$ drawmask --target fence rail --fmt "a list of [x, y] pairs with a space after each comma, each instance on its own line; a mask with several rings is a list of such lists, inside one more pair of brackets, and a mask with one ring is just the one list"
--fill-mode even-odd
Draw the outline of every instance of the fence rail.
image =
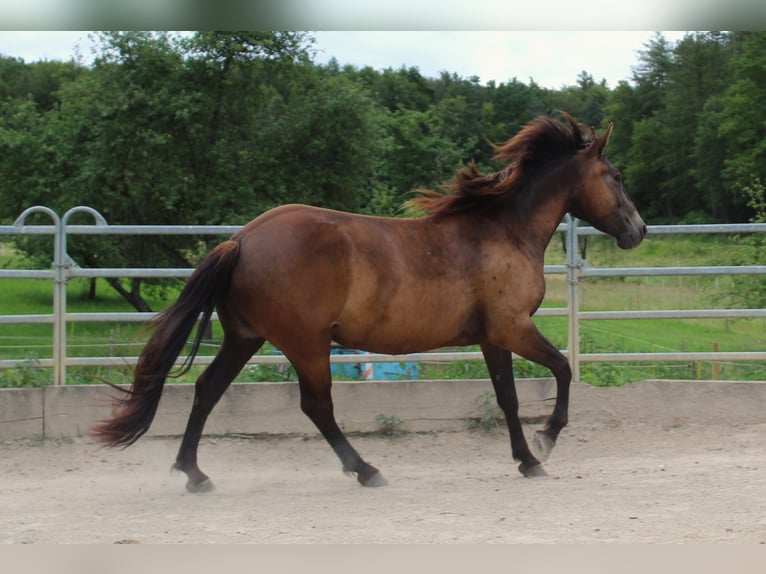
[[[67, 313], [67, 280], [78, 278], [186, 278], [194, 270], [183, 268], [80, 268], [67, 253], [67, 238], [72, 235], [228, 235], [238, 230], [240, 226], [208, 226], [186, 225], [164, 226], [109, 225], [101, 214], [91, 207], [81, 206], [70, 209], [62, 216], [45, 206], [34, 206], [24, 211], [12, 225], [0, 226], [0, 236], [51, 235], [55, 238], [52, 268], [31, 270], [0, 269], [0, 279], [32, 279], [51, 280], [53, 285], [53, 312], [46, 314], [0, 316], [0, 325], [53, 323], [53, 356], [35, 361], [36, 366], [53, 368], [55, 384], [65, 384], [67, 366], [122, 366], [135, 364], [137, 357], [67, 357], [66, 328], [68, 323], [102, 322], [145, 322], [154, 317], [155, 313]], [[578, 238], [602, 234], [592, 227], [580, 227], [577, 219], [568, 216], [556, 231], [565, 233], [567, 259], [565, 265], [545, 265], [545, 273], [566, 275], [567, 289], [567, 306], [558, 308], [542, 308], [535, 315], [539, 317], [554, 316], [567, 317], [567, 348], [561, 351], [568, 355], [575, 382], [580, 380], [581, 363], [596, 362], [738, 361], [766, 361], [766, 351], [740, 352], [657, 352], [635, 353], [582, 353], [580, 349], [580, 321], [627, 319], [766, 318], [766, 309], [726, 309], [615, 311], [581, 311], [579, 307], [579, 286], [582, 279], [601, 277], [635, 277], [737, 275], [766, 275], [766, 266], [653, 267], [633, 268], [624, 267], [602, 268], [589, 267], [579, 255]], [[735, 224], [731, 225], [715, 225], [649, 226], [649, 234], [766, 233], [766, 224]], [[438, 351], [405, 355], [364, 354], [363, 362], [480, 360], [481, 353], [468, 351], [456, 352]], [[287, 362], [282, 355], [255, 355], [249, 364], [277, 364]], [[31, 214], [45, 214], [53, 221], [53, 225], [27, 225], [26, 220]], [[72, 225], [67, 222], [77, 213], [85, 213], [94, 219], [93, 225]], [[360, 355], [333, 355], [330, 360], [335, 363], [360, 362]], [[28, 364], [28, 360], [7, 360], [0, 360], [0, 369], [17, 367]], [[198, 364], [209, 364], [213, 356], [199, 356]]]

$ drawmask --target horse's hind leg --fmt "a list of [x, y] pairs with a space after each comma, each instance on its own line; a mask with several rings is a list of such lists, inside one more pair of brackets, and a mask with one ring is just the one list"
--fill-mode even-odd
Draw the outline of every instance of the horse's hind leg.
[[213, 485], [207, 475], [200, 470], [197, 461], [197, 450], [204, 426], [210, 413], [232, 381], [250, 358], [264, 343], [263, 339], [235, 339], [225, 338], [215, 358], [196, 381], [194, 402], [174, 467], [174, 469], [182, 471], [188, 476], [186, 488], [191, 492], [203, 492], [213, 490]]
[[301, 409], [310, 418], [341, 460], [344, 473], [356, 473], [358, 482], [364, 486], [385, 486], [387, 481], [377, 469], [363, 460], [357, 452], [351, 445], [344, 434], [338, 426], [334, 416], [334, 409], [331, 396], [331, 377], [328, 348], [327, 354], [318, 355], [314, 358], [309, 360], [291, 360], [298, 374], [301, 400]]

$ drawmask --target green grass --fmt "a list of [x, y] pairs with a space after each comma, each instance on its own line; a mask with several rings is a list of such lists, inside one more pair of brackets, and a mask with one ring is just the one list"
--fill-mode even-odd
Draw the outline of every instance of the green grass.
[[[687, 320], [656, 320], [582, 321], [581, 326], [581, 352], [711, 351], [715, 343], [721, 351], [761, 351], [766, 345], [766, 319], [693, 319]], [[581, 311], [720, 308], [730, 307], [727, 296], [732, 284], [728, 277], [587, 278], [581, 281], [579, 294]], [[650, 237], [639, 248], [631, 251], [621, 251], [608, 238], [590, 238], [587, 247], [587, 264], [596, 267], [731, 265], [738, 245], [728, 237], [710, 236]], [[25, 368], [0, 371], [0, 386], [39, 386], [50, 382], [51, 371], [34, 367], [35, 359], [51, 356], [52, 325], [0, 325], [0, 358], [28, 359]], [[68, 323], [67, 328], [68, 355], [73, 356], [134, 356], [139, 354], [148, 334], [139, 323]], [[622, 384], [653, 377], [690, 378], [710, 378], [711, 364], [586, 364], [582, 366], [582, 380], [596, 384]], [[0, 315], [52, 313], [52, 286], [50, 281], [0, 279]], [[68, 312], [133, 311], [131, 307], [102, 280], [98, 280], [96, 300], [89, 299], [87, 280], [73, 280], [68, 284]], [[422, 365], [421, 377], [460, 377], [487, 378], [486, 370], [482, 362], [459, 362], [440, 365]], [[237, 379], [243, 381], [296, 380], [292, 367], [248, 366]], [[94, 369], [67, 369], [70, 382], [95, 382], [99, 376], [120, 382], [129, 382], [129, 369], [105, 368]], [[718, 366], [722, 378], [766, 380], [766, 368], [756, 363], [722, 364]], [[535, 319], [542, 332], [559, 348], [566, 348], [566, 318], [540, 317]], [[546, 308], [566, 306], [566, 281], [562, 275], [547, 276]], [[548, 370], [524, 361], [515, 361], [516, 376], [549, 376]], [[0, 267], [18, 268], [25, 265], [24, 260], [0, 243]], [[565, 259], [557, 237], [546, 254], [546, 264], [561, 264]], [[165, 308], [176, 295], [172, 292], [167, 300], [150, 299], [149, 303], [156, 311]], [[203, 367], [196, 367], [181, 381], [193, 381]], [[220, 326], [214, 325], [213, 340], [220, 340]], [[213, 354], [215, 343], [201, 353]], [[273, 348], [267, 347], [261, 353], [274, 353]]]
[[[0, 370], [0, 387], [34, 387], [52, 383], [52, 369], [35, 367], [36, 360], [52, 356], [53, 324], [24, 324], [6, 325], [0, 324], [0, 358], [26, 360], [26, 364], [18, 369]], [[144, 324], [132, 322], [88, 323], [68, 322], [67, 327], [67, 355], [74, 357], [130, 357], [139, 355], [150, 333]], [[51, 280], [19, 279], [0, 279], [0, 315], [53, 314], [53, 290]], [[135, 310], [101, 278], [97, 280], [96, 299], [89, 299], [89, 280], [76, 279], [69, 282], [67, 288], [67, 313], [130, 312]], [[79, 368], [70, 366], [67, 370], [67, 380], [73, 384], [99, 383], [102, 377], [117, 383], [130, 383], [130, 368], [114, 367]], [[245, 367], [238, 380], [263, 381], [296, 380], [291, 366], [256, 366]], [[0, 268], [20, 269], [30, 266], [5, 244], [0, 243]], [[214, 354], [222, 335], [221, 327], [216, 322], [213, 326], [213, 344], [203, 344], [202, 354]], [[159, 311], [167, 307], [177, 295], [177, 289], [165, 299], [148, 297], [147, 301], [152, 309]], [[205, 367], [195, 366], [177, 382], [193, 382]], [[260, 354], [272, 354], [276, 351], [271, 345], [265, 345]]]
[[[580, 321], [581, 353], [658, 352], [710, 352], [717, 343], [719, 351], [762, 351], [766, 346], [766, 319], [645, 319], [625, 320]], [[580, 311], [693, 309], [735, 308], [728, 298], [732, 283], [729, 277], [683, 277], [584, 278], [579, 285]], [[728, 265], [735, 264], [734, 256], [739, 246], [727, 236], [651, 236], [637, 249], [628, 252], [618, 249], [610, 238], [589, 238], [586, 254], [591, 267], [640, 267]], [[703, 379], [712, 378], [712, 363], [582, 363], [582, 380], [594, 384], [620, 385], [648, 378]], [[486, 378], [486, 369], [481, 362], [427, 365], [422, 376]], [[719, 376], [725, 379], [766, 380], [766, 366], [755, 362], [719, 363]], [[559, 348], [567, 347], [567, 324], [565, 318], [539, 317], [534, 320], [542, 332]], [[543, 307], [566, 307], [566, 281], [563, 275], [549, 275]], [[514, 365], [517, 376], [551, 376], [546, 369], [519, 359]], [[546, 255], [546, 264], [562, 264], [566, 259], [558, 240], [554, 239]]]

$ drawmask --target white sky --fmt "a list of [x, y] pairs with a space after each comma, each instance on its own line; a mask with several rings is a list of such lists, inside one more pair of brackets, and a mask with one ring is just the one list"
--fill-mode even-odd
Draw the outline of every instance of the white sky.
[[[531, 78], [544, 87], [557, 89], [567, 85], [575, 85], [579, 72], [588, 71], [598, 83], [604, 78], [611, 89], [621, 80], [630, 80], [633, 67], [638, 63], [638, 52], [653, 35], [651, 31], [533, 31], [315, 31], [316, 63], [325, 63], [334, 56], [341, 65], [351, 64], [357, 67], [370, 66], [376, 69], [408, 67], [417, 67], [425, 77], [437, 77], [443, 70], [464, 77], [479, 76], [481, 84], [491, 80], [501, 83], [515, 78], [527, 84]], [[27, 63], [43, 59], [64, 61], [74, 58], [87, 63], [91, 60], [92, 43], [87, 32], [67, 31], [0, 31], [0, 55], [22, 57]], [[682, 38], [684, 33], [663, 31], [663, 35], [672, 42]]]
[[[349, 63], [359, 67], [366, 65], [379, 69], [390, 67], [416, 66], [425, 77], [437, 77], [441, 71], [453, 72], [465, 78], [478, 75], [482, 84], [494, 79], [496, 83], [506, 82], [514, 78], [526, 84], [532, 78], [542, 86], [556, 89], [576, 83], [577, 76], [584, 70], [591, 74], [598, 83], [604, 78], [613, 89], [620, 80], [630, 80], [631, 69], [638, 61], [638, 52], [652, 36], [653, 32], [629, 31], [607, 31], [585, 32], [561, 31], [488, 31], [356, 32], [333, 31], [316, 33], [318, 54], [315, 61], [325, 62], [335, 55], [340, 64]], [[665, 37], [673, 41], [683, 37], [683, 32], [664, 32]]]

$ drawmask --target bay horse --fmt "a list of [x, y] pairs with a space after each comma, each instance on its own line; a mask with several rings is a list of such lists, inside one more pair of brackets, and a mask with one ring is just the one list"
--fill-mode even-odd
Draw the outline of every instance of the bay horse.
[[[331, 395], [330, 344], [378, 353], [401, 354], [451, 346], [480, 345], [498, 401], [507, 421], [513, 457], [526, 477], [545, 476], [540, 460], [545, 460], [567, 420], [571, 371], [567, 360], [537, 329], [531, 318], [545, 296], [543, 252], [567, 211], [615, 238], [620, 249], [635, 248], [648, 231], [624, 188], [619, 171], [603, 156], [613, 125], [600, 136], [563, 112], [564, 122], [543, 115], [531, 121], [513, 138], [495, 148], [495, 160], [508, 164], [500, 172], [481, 174], [473, 163], [459, 171], [443, 192], [424, 191], [410, 202], [425, 213], [421, 217], [393, 218], [360, 215], [301, 205], [284, 205], [261, 214], [211, 251], [190, 276], [177, 301], [155, 319], [154, 330], [140, 356], [130, 389], [119, 399], [112, 417], [96, 424], [90, 432], [107, 446], [130, 446], [148, 430], [156, 412], [165, 381], [200, 316], [200, 325], [185, 367], [190, 366], [215, 308], [225, 333], [216, 357], [196, 381], [194, 401], [174, 467], [186, 474], [188, 491], [212, 490], [212, 482], [197, 464], [197, 449], [207, 417], [233, 379], [266, 340], [277, 346], [295, 368], [300, 391], [300, 408], [310, 418], [338, 456], [346, 473], [355, 474], [361, 486], [381, 486], [388, 483], [379, 471], [360, 457], [336, 423]], [[512, 363], [513, 353], [549, 368], [556, 380], [557, 394], [553, 411], [536, 435], [538, 459], [529, 448], [520, 423]]]

